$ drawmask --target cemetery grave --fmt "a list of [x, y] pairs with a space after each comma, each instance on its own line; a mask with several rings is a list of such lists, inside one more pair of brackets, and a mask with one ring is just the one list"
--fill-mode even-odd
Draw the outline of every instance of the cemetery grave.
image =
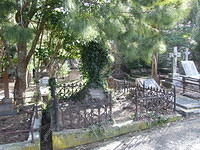
[[28, 139], [30, 130], [32, 128], [31, 125], [33, 120], [32, 120], [35, 116], [33, 115], [33, 111], [34, 107], [32, 106], [24, 106], [19, 109], [18, 109], [14, 107], [9, 109], [8, 106], [5, 112], [5, 109], [0, 111], [0, 144], [3, 144], [12, 143], [25, 141]]
[[160, 87], [156, 81], [152, 78], [137, 78], [136, 81], [136, 85], [140, 85], [138, 86], [146, 88], [151, 88], [160, 89]]
[[[0, 116], [0, 144], [4, 144], [20, 142], [25, 141], [27, 140], [29, 136], [29, 132], [27, 132], [28, 131], [29, 131], [31, 124], [31, 120], [32, 114], [18, 114], [20, 115], [16, 115], [12, 116], [13, 115], [7, 116]], [[23, 131], [26, 131], [26, 132], [21, 132]]]
[[[56, 113], [52, 116], [56, 117], [54, 122], [56, 126], [60, 129], [64, 129], [79, 128], [87, 127], [93, 124], [112, 123], [109, 121], [113, 120], [116, 122], [123, 122], [129, 120], [137, 120], [136, 116], [141, 119], [149, 119], [152, 117], [147, 113], [160, 115], [169, 114], [173, 114], [173, 100], [174, 95], [172, 91], [167, 91], [159, 89], [148, 88], [146, 87], [142, 88], [138, 86], [134, 86], [132, 82], [122, 80], [118, 85], [121, 85], [121, 87], [116, 87], [111, 96], [109, 93], [107, 98], [102, 100], [96, 99], [89, 99], [85, 101], [71, 101], [69, 96], [75, 94], [68, 91], [72, 91], [77, 92], [82, 88], [80, 88], [80, 84], [74, 84], [74, 83], [67, 85], [65, 84], [64, 89], [62, 86], [62, 92], [67, 91], [69, 92], [67, 93], [61, 93], [60, 89], [57, 96], [58, 100], [51, 102], [55, 105]], [[137, 94], [138, 99], [135, 99]], [[68, 90], [73, 88], [74, 90]], [[68, 96], [65, 95], [68, 94]], [[75, 89], [80, 89], [76, 90]]]
[[183, 74], [177, 73], [177, 49], [174, 49], [174, 53], [170, 54], [173, 55], [173, 73], [172, 77], [174, 77], [170, 79], [170, 77], [165, 78], [165, 81], [169, 81], [167, 82], [173, 81], [172, 84], [176, 86], [176, 103], [177, 105], [176, 110], [185, 116], [193, 115], [195, 114], [196, 115], [200, 113], [200, 106], [199, 108], [200, 96], [199, 92], [200, 90], [200, 75], [195, 65], [194, 61], [192, 61], [188, 59], [190, 53], [187, 48], [185, 52], [185, 60], [183, 61], [181, 61], [182, 71], [183, 69]]

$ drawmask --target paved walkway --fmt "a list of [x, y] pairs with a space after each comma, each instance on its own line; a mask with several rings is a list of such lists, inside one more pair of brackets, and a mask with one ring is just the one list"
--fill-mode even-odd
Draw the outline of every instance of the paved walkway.
[[106, 140], [103, 142], [101, 142], [80, 147], [73, 149], [80, 150], [200, 150], [200, 118], [189, 118], [191, 119], [182, 120], [184, 121], [174, 123], [161, 128], [155, 128], [144, 131], [133, 133], [116, 138], [110, 140]]

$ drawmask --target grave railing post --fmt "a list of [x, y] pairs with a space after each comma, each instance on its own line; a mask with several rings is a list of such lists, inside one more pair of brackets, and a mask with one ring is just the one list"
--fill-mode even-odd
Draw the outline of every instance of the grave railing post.
[[135, 94], [135, 106], [136, 106], [135, 110], [136, 108], [135, 113], [135, 120], [138, 120], [138, 90], [137, 92], [138, 89], [136, 87]]
[[199, 93], [200, 91], [200, 78], [198, 82], [199, 86]]
[[173, 92], [174, 96], [173, 94], [174, 98], [174, 109], [172, 110], [176, 111], [176, 87], [177, 86], [173, 85]]
[[185, 77], [182, 77], [183, 83], [183, 93], [185, 93], [186, 88], [186, 84], [185, 86], [186, 82], [185, 84], [186, 81]]
[[52, 96], [51, 101], [52, 108], [51, 111], [52, 121], [52, 125], [54, 130], [57, 131], [59, 130], [58, 123], [58, 114], [59, 110], [58, 112], [59, 107], [58, 102], [56, 96], [56, 82], [55, 78], [51, 78], [49, 79], [49, 83], [51, 94], [51, 98]]

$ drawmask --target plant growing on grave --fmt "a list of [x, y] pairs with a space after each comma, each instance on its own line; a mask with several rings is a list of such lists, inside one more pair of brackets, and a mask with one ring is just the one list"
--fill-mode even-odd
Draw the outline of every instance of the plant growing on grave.
[[80, 52], [81, 60], [82, 62], [80, 68], [82, 72], [84, 78], [88, 80], [87, 81], [88, 85], [93, 86], [103, 86], [103, 79], [108, 76], [108, 67], [110, 63], [109, 57], [108, 54], [108, 49], [106, 49], [103, 45], [103, 43], [95, 40], [85, 44]]

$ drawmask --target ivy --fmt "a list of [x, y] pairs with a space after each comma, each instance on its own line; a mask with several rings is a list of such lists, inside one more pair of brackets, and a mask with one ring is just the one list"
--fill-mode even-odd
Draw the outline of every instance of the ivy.
[[110, 62], [109, 60], [108, 51], [103, 45], [101, 42], [93, 41], [92, 41], [85, 44], [80, 52], [82, 64], [81, 65], [81, 69], [84, 79], [85, 77], [88, 81], [88, 83], [95, 83], [95, 85], [103, 85], [103, 78], [107, 76], [108, 72], [104, 70], [108, 67]]

